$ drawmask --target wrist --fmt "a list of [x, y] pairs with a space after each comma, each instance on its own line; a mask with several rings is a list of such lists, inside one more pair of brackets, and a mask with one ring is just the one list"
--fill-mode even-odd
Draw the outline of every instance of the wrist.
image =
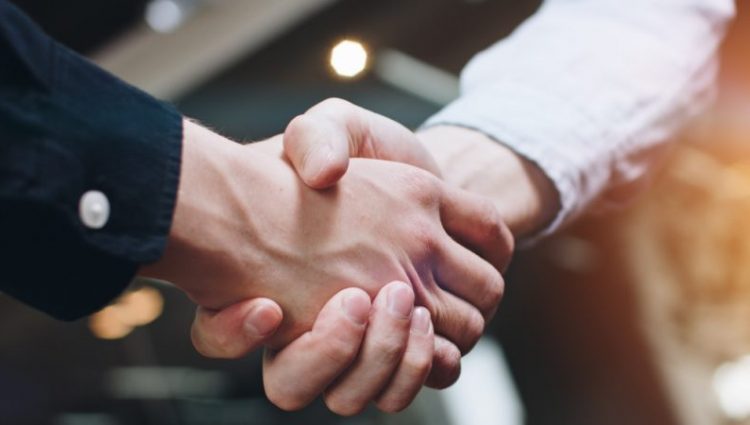
[[559, 196], [553, 183], [537, 165], [480, 132], [456, 126], [439, 126], [429, 128], [418, 133], [420, 139], [436, 160], [446, 181], [469, 191], [491, 198], [516, 238], [521, 239], [543, 230], [554, 218], [560, 209]]
[[204, 281], [197, 276], [209, 276], [213, 279], [220, 279], [221, 270], [231, 258], [229, 251], [236, 246], [240, 233], [235, 231], [240, 227], [247, 231], [242, 225], [241, 202], [233, 188], [238, 168], [249, 168], [255, 165], [252, 161], [243, 164], [244, 151], [240, 145], [186, 119], [183, 124], [182, 161], [178, 191], [166, 248], [161, 258], [155, 263], [143, 266], [138, 270], [139, 275], [169, 281], [185, 291], [189, 296], [205, 306], [217, 306], [223, 302], [206, 290], [205, 285], [216, 283]]

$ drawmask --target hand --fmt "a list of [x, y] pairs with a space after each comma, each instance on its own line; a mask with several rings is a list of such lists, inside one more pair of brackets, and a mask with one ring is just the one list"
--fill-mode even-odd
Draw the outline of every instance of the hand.
[[[263, 371], [266, 394], [273, 403], [286, 410], [295, 410], [303, 407], [325, 390], [324, 400], [333, 412], [344, 415], [359, 413], [375, 395], [375, 404], [385, 412], [397, 412], [408, 406], [420, 389], [431, 367], [434, 342], [434, 334], [428, 310], [423, 307], [414, 308], [410, 320], [388, 308], [389, 298], [396, 297], [401, 305], [411, 308], [414, 297], [409, 285], [395, 282], [385, 286], [377, 296], [371, 309], [369, 295], [358, 289], [350, 288], [338, 292], [321, 310], [311, 330], [302, 335], [282, 350], [265, 352]], [[217, 312], [202, 310], [196, 317], [192, 334], [195, 347], [207, 357], [228, 358], [237, 357], [262, 346], [282, 320], [281, 309], [270, 300], [256, 299], [239, 303]], [[306, 377], [304, 381], [299, 380], [300, 375]], [[259, 333], [259, 327], [266, 330]]]
[[[288, 159], [302, 180], [311, 188], [325, 188], [333, 186], [346, 172], [351, 158], [361, 157], [409, 164], [429, 172], [438, 177], [442, 176], [440, 168], [427, 147], [434, 148], [429, 143], [423, 144], [415, 134], [396, 122], [340, 99], [333, 98], [321, 102], [291, 121], [285, 132], [280, 147], [278, 137], [248, 146], [271, 155], [280, 155]], [[461, 229], [469, 235], [455, 234], [450, 235], [476, 251], [499, 271], [504, 271], [510, 262], [513, 250], [512, 243], [509, 250], [498, 250], [492, 242], [476, 243], [487, 238], [491, 239], [495, 236], [484, 232], [487, 226], [473, 227], [464, 224]], [[490, 200], [473, 197], [475, 203], [483, 203], [487, 210], [471, 219], [490, 221], [505, 227], [505, 222], [489, 204]], [[471, 133], [471, 130], [452, 128], [454, 132], [463, 130]], [[441, 157], [446, 162], [450, 162], [448, 158]], [[447, 142], [444, 136], [440, 142]], [[463, 164], [466, 168], [472, 164]], [[444, 133], [437, 132], [438, 137]]]
[[[292, 121], [288, 127], [284, 139], [286, 149], [306, 183], [314, 187], [331, 186], [347, 169], [349, 156], [367, 156], [410, 163], [438, 174], [434, 160], [413, 134], [399, 124], [340, 100], [332, 99], [315, 106], [306, 113]], [[435, 363], [429, 384], [436, 387], [447, 387], [457, 378], [460, 364], [450, 343], [438, 337]], [[268, 141], [254, 144], [250, 148], [276, 156], [284, 156], [280, 136]], [[214, 353], [214, 357], [231, 357], [244, 354], [250, 348], [235, 344], [230, 352]], [[494, 261], [497, 267], [504, 268], [510, 257], [498, 251]], [[221, 330], [227, 326], [215, 321], [213, 329]], [[223, 317], [227, 323], [237, 319], [228, 314]], [[232, 341], [242, 341], [242, 335], [238, 333]], [[487, 252], [488, 257], [492, 258], [493, 252]]]
[[[283, 151], [281, 155], [287, 157], [305, 183], [311, 187], [322, 188], [332, 186], [346, 173], [350, 157], [363, 157], [400, 162], [413, 165], [439, 176], [440, 171], [433, 157], [412, 132], [394, 121], [340, 99], [329, 99], [316, 105], [290, 122], [283, 137]], [[436, 340], [438, 344], [437, 356], [427, 385], [442, 389], [452, 384], [458, 376], [458, 366], [455, 359], [442, 355], [449, 353], [443, 348], [449, 345], [439, 335]], [[470, 242], [483, 239], [482, 229], [478, 228], [470, 238], [452, 235], [479, 252], [499, 270], [504, 270], [508, 265], [512, 251], [500, 251], [486, 250]], [[256, 144], [256, 147], [278, 154], [279, 147], [273, 146], [272, 142]]]
[[[213, 244], [209, 243], [206, 246], [199, 244], [197, 246], [192, 246], [189, 242], [196, 242], [193, 240], [191, 240], [191, 235], [194, 239], [195, 233], [189, 231], [190, 229], [194, 230], [200, 228], [200, 224], [207, 221], [201, 220], [191, 222], [190, 220], [183, 220], [184, 222], [180, 222], [179, 218], [180, 216], [180, 207], [181, 205], [195, 208], [198, 213], [193, 215], [200, 217], [201, 213], [206, 216], [210, 218], [213, 213], [219, 216], [219, 218], [226, 217], [231, 217], [231, 214], [222, 214], [223, 212], [220, 207], [227, 207], [227, 205], [235, 209], [243, 210], [240, 207], [242, 206], [241, 202], [237, 203], [237, 199], [232, 199], [230, 196], [228, 199], [235, 201], [235, 203], [231, 203], [209, 202], [208, 203], [202, 202], [191, 203], [187, 202], [178, 202], [178, 206], [177, 211], [175, 215], [175, 220], [176, 224], [180, 224], [175, 226], [176, 229], [183, 229], [179, 232], [175, 232], [176, 234], [172, 240], [176, 242], [171, 248], [175, 248], [171, 251], [174, 253], [176, 249], [179, 254], [179, 249], [186, 249], [183, 254], [187, 253], [188, 254], [192, 253], [191, 249], [202, 249], [214, 247], [214, 248], [219, 246], [219, 244]], [[193, 298], [200, 300], [198, 301], [204, 300], [205, 303], [210, 305], [210, 304], [218, 302], [214, 299], [210, 299], [210, 295], [205, 295], [205, 291], [203, 294], [200, 292], [202, 285], [191, 282], [191, 278], [195, 278], [197, 276], [206, 276], [206, 273], [201, 274], [191, 273], [191, 271], [195, 271], [196, 268], [200, 269], [212, 265], [211, 262], [206, 263], [205, 257], [197, 256], [196, 258], [202, 259], [201, 261], [185, 263], [181, 268], [179, 264], [172, 264], [170, 265], [169, 261], [165, 261], [158, 265], [150, 269], [145, 270], [146, 273], [154, 273], [158, 274], [163, 273], [163, 276], [166, 277], [172, 273], [174, 273], [171, 280], [178, 282], [182, 281], [183, 282], [182, 286], [187, 289], [189, 293], [193, 296]], [[209, 165], [208, 169], [209, 173], [205, 176], [204, 183], [204, 190], [206, 187], [209, 188], [203, 191], [198, 190], [197, 195], [203, 195], [203, 198], [207, 198], [209, 199], [213, 196], [221, 195], [221, 190], [211, 190], [216, 188], [221, 189], [223, 186], [219, 184], [215, 184], [215, 181], [221, 181], [221, 173], [216, 172], [220, 167], [215, 167], [219, 162], [210, 162], [209, 160], [208, 165]], [[456, 195], [453, 202], [446, 202], [443, 209], [451, 214], [460, 213], [463, 209], [465, 214], [469, 212], [463, 207], [473, 204], [469, 202], [464, 205], [457, 201], [462, 197]], [[222, 232], [211, 234], [213, 233], [209, 232], [208, 242], [217, 242], [211, 238], [222, 239], [216, 236], [223, 236], [227, 238], [227, 240], [238, 242], [242, 241], [236, 241], [237, 237], [235, 235], [235, 240], [232, 240], [232, 236], [235, 232], [221, 233]], [[220, 267], [213, 269], [220, 273], [216, 274], [221, 277], [222, 273], [226, 274], [226, 271], [232, 267], [226, 267], [233, 265], [231, 261], [228, 263], [226, 262], [227, 258], [222, 257], [219, 263]], [[428, 298], [423, 296], [424, 301], [431, 302], [429, 301], [435, 302], [436, 299], [445, 303], [445, 299], [446, 299], [452, 302], [455, 301], [452, 298], [441, 295], [441, 297], [432, 297]], [[430, 188], [424, 188], [420, 187], [419, 193], [423, 194], [432, 192], [434, 193], [430, 197], [436, 200], [440, 196], [434, 196], [436, 187], [432, 187], [432, 191]], [[241, 234], [242, 228], [243, 223], [236, 223], [230, 222], [229, 228], [235, 227], [231, 230], [236, 230], [236, 235], [237, 234]], [[227, 155], [228, 158], [237, 158], [237, 152], [232, 152]], [[179, 255], [171, 255], [172, 258], [188, 258], [191, 256]], [[188, 184], [187, 186], [191, 188], [197, 187], [200, 189], [201, 185]], [[420, 270], [416, 273], [420, 279], [424, 279], [420, 273], [424, 273], [424, 271]], [[215, 294], [222, 291], [216, 291], [216, 288], [211, 288], [211, 293]], [[218, 144], [211, 147], [214, 150], [221, 149]], [[187, 217], [189, 218], [192, 216], [189, 214], [182, 214], [183, 218]], [[205, 185], [205, 181], [214, 182], [214, 184]], [[498, 240], [503, 240], [502, 234], [498, 234]], [[221, 223], [225, 228], [227, 223], [222, 223], [220, 219], [216, 222]], [[234, 245], [236, 245], [243, 249], [242, 243], [238, 243]], [[190, 163], [186, 157], [184, 163], [189, 165]], [[233, 260], [231, 253], [228, 254], [229, 260]], [[280, 226], [277, 228], [285, 229], [289, 226]], [[247, 217], [251, 219], [256, 216], [251, 214]], [[379, 277], [378, 276], [377, 281], [381, 281], [386, 280]], [[235, 186], [234, 189], [241, 192], [241, 189]], [[207, 208], [209, 211], [201, 211], [201, 208]], [[436, 321], [436, 329], [438, 324], [440, 324], [440, 321]], [[452, 196], [449, 196], [445, 199], [450, 200]], [[219, 282], [225, 281], [227, 279], [220, 279]], [[483, 211], [487, 212], [486, 205], [483, 210]], [[460, 296], [460, 288], [458, 288], [457, 291]], [[217, 252], [224, 253], [219, 249], [217, 249]], [[424, 286], [417, 288], [424, 290]], [[457, 316], [467, 316], [464, 314], [460, 314]], [[187, 173], [188, 177], [192, 175], [191, 173]], [[183, 185], [180, 187], [184, 186], [185, 179], [183, 179]], [[206, 153], [207, 157], [209, 152], [207, 149]], [[414, 181], [410, 179], [410, 183], [414, 183]], [[183, 196], [183, 192], [181, 189], [181, 197]], [[191, 194], [195, 197], [195, 191]], [[410, 238], [410, 242], [414, 242], [414, 240]], [[247, 272], [247, 268], [241, 271]], [[438, 290], [436, 294], [442, 294]], [[449, 267], [445, 268], [444, 269], [448, 270], [451, 268]], [[424, 177], [419, 177], [416, 179], [421, 179]], [[193, 226], [187, 225], [185, 224], [193, 224]], [[207, 241], [201, 241], [201, 243], [205, 243]], [[418, 298], [422, 294], [418, 293]], [[187, 248], [180, 245], [184, 244]], [[214, 169], [213, 169], [209, 166], [214, 166]], [[206, 168], [204, 167], [203, 171], [206, 171]], [[240, 256], [240, 260], [239, 262], [243, 259]], [[460, 219], [457, 223], [461, 223]], [[443, 247], [443, 251], [447, 248]], [[448, 251], [456, 251], [452, 249]], [[429, 275], [427, 277], [435, 277]], [[427, 294], [431, 294], [429, 290]], [[426, 182], [421, 182], [420, 185]], [[439, 245], [435, 245], [438, 247], [443, 244]], [[427, 189], [426, 191], [420, 189]], [[200, 199], [201, 196], [196, 197]], [[184, 280], [180, 279], [182, 276]], [[207, 296], [209, 299], [205, 300]], [[313, 298], [308, 297], [309, 300]], [[431, 246], [430, 249], [434, 250]], [[186, 153], [187, 151], [187, 145], [186, 147]], [[424, 179], [428, 181], [430, 179]], [[462, 214], [458, 214], [459, 217]], [[235, 267], [236, 270], [239, 267]], [[250, 284], [245, 286], [251, 286]], [[471, 321], [467, 322], [471, 324]], [[466, 257], [469, 258], [474, 258], [472, 257]], [[469, 206], [469, 211], [471, 208]], [[433, 309], [435, 306], [433, 304]], [[188, 231], [185, 231], [186, 228]], [[204, 237], [207, 235], [203, 235]], [[460, 305], [460, 301], [458, 304]], [[450, 332], [450, 326], [449, 329]], [[455, 333], [455, 327], [454, 330]]]
[[258, 148], [270, 151], [282, 151], [295, 167], [302, 179], [311, 187], [327, 187], [332, 185], [345, 173], [350, 157], [363, 157], [401, 162], [417, 166], [443, 178], [448, 183], [491, 200], [516, 238], [522, 238], [539, 232], [551, 221], [560, 209], [559, 196], [553, 184], [539, 167], [500, 143], [475, 130], [449, 125], [428, 128], [415, 135], [398, 123], [339, 99], [327, 99], [292, 121], [286, 130], [282, 148], [270, 143], [258, 143]]
[[[407, 407], [417, 395], [431, 370], [436, 346], [440, 353], [436, 356], [442, 370], [433, 380], [435, 386], [446, 387], [457, 379], [460, 368], [460, 353], [454, 345], [442, 338], [436, 342], [429, 311], [422, 306], [414, 309], [408, 331], [402, 318], [383, 306], [387, 291], [401, 289], [396, 295], [403, 297], [402, 303], [409, 306], [414, 302], [413, 293], [391, 284], [382, 289], [374, 303], [377, 308], [368, 310], [370, 299], [363, 291], [350, 288], [337, 293], [320, 312], [311, 330], [280, 350], [267, 350], [264, 358], [263, 371], [265, 392], [272, 403], [285, 410], [296, 410], [305, 406], [320, 394], [332, 412], [343, 415], [357, 414], [372, 400], [382, 412], [398, 412]], [[193, 344], [200, 353], [208, 357], [229, 359], [241, 357], [263, 346], [282, 323], [281, 308], [270, 299], [257, 298], [243, 301], [219, 311], [198, 307], [192, 329]], [[270, 155], [281, 157], [281, 135], [255, 144], [252, 148]], [[368, 321], [370, 325], [366, 332], [361, 323]], [[309, 377], [300, 386], [299, 376]]]

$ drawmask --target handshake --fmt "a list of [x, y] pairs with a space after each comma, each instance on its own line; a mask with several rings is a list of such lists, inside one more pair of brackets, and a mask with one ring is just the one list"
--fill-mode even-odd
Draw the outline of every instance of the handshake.
[[356, 414], [373, 401], [379, 409], [393, 413], [407, 407], [424, 384], [440, 389], [454, 383], [460, 372], [460, 359], [478, 340], [502, 297], [504, 286], [502, 275], [513, 252], [513, 237], [493, 202], [443, 182], [437, 162], [415, 134], [393, 121], [334, 98], [321, 103], [291, 121], [284, 134], [259, 143], [242, 146], [186, 120], [184, 128], [180, 183], [167, 249], [160, 261], [140, 268], [139, 275], [171, 281], [199, 305], [191, 336], [197, 351], [214, 358], [236, 358], [264, 345], [264, 383], [268, 399], [283, 409], [300, 409], [322, 394], [329, 409], [343, 415]]

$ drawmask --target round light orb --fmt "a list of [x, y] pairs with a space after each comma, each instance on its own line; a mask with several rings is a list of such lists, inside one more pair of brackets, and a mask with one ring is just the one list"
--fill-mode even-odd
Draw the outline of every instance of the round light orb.
[[351, 40], [342, 40], [333, 47], [330, 54], [330, 64], [335, 73], [341, 77], [348, 78], [352, 78], [360, 74], [366, 69], [368, 60], [368, 53], [363, 44], [359, 42]]
[[170, 33], [176, 30], [184, 21], [185, 15], [183, 8], [176, 0], [153, 0], [147, 5], [145, 13], [145, 19], [148, 25], [155, 31], [161, 33]]

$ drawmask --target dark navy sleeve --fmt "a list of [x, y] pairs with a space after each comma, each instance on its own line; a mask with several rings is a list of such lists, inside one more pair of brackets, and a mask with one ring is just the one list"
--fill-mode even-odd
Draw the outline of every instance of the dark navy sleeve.
[[[60, 319], [73, 320], [100, 309], [125, 289], [140, 265], [158, 260], [162, 254], [170, 228], [179, 179], [182, 132], [182, 117], [172, 106], [161, 102], [118, 79], [51, 39], [25, 15], [5, 0], [0, 0], [0, 265], [0, 291]], [[109, 203], [109, 215], [102, 228], [92, 228], [82, 221], [79, 208], [82, 196], [89, 191], [102, 192]]]

